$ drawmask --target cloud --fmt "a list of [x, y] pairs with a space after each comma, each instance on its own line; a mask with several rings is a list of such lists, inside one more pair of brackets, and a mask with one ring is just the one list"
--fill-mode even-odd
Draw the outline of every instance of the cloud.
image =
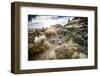
[[74, 17], [61, 16], [36, 16], [34, 17], [28, 22], [29, 28], [35, 28], [48, 27], [52, 25], [59, 24], [63, 25], [67, 23], [69, 19], [72, 19]]

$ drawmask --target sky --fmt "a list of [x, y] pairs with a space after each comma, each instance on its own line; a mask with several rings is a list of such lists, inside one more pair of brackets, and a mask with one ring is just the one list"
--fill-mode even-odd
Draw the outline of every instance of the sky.
[[59, 24], [63, 25], [67, 24], [68, 20], [70, 19], [70, 20], [74, 18], [72, 17], [64, 16], [60, 16], [46, 15], [28, 15], [28, 27], [31, 28], [36, 28], [49, 27], [52, 25]]

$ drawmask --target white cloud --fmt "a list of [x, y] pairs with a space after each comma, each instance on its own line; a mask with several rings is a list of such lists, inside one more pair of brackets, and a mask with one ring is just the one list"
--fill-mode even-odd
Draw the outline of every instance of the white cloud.
[[35, 28], [48, 27], [52, 25], [59, 24], [63, 25], [67, 23], [68, 21], [68, 19], [72, 19], [74, 17], [69, 17], [65, 16], [61, 17], [62, 16], [37, 16], [34, 18], [32, 18], [32, 20], [28, 22], [29, 28]]

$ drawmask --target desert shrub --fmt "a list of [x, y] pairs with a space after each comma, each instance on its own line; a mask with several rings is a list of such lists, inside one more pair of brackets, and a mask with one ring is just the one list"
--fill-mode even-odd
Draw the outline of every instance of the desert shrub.
[[[57, 48], [55, 52], [56, 52], [56, 55], [57, 59], [72, 59], [72, 55], [73, 57], [74, 58], [79, 57], [80, 53], [82, 53], [82, 50], [84, 49], [80, 48], [80, 45], [76, 43], [71, 40], [67, 43], [63, 43], [59, 48]], [[77, 55], [73, 56], [75, 53], [79, 53]], [[86, 55], [85, 52], [84, 55]]]
[[56, 58], [59, 59], [67, 59], [71, 58], [67, 55], [66, 51], [68, 51], [67, 47], [68, 49], [68, 45], [65, 43], [63, 43], [60, 47], [55, 50], [56, 54]]
[[41, 43], [45, 41], [46, 40], [46, 36], [44, 35], [42, 35], [38, 37], [36, 36], [34, 40], [35, 43]]
[[33, 48], [33, 43], [28, 43], [28, 48], [30, 48], [28, 49]]
[[29, 55], [29, 60], [32, 59], [32, 60], [37, 59], [35, 58], [39, 55], [37, 54], [43, 53], [43, 52], [48, 50], [49, 48], [49, 44], [48, 44], [44, 42], [45, 43], [36, 43], [29, 47], [28, 51]]
[[34, 41], [35, 43], [30, 44], [29, 42], [29, 52], [31, 48], [32, 50], [31, 49], [32, 53], [36, 52], [34, 53], [38, 52], [36, 53], [46, 51], [48, 48], [49, 50], [50, 43], [46, 41], [46, 37], [43, 35], [39, 37], [36, 37]]
[[50, 27], [46, 29], [44, 33], [45, 33], [46, 37], [49, 38], [56, 35], [57, 33], [56, 28], [52, 27]]

